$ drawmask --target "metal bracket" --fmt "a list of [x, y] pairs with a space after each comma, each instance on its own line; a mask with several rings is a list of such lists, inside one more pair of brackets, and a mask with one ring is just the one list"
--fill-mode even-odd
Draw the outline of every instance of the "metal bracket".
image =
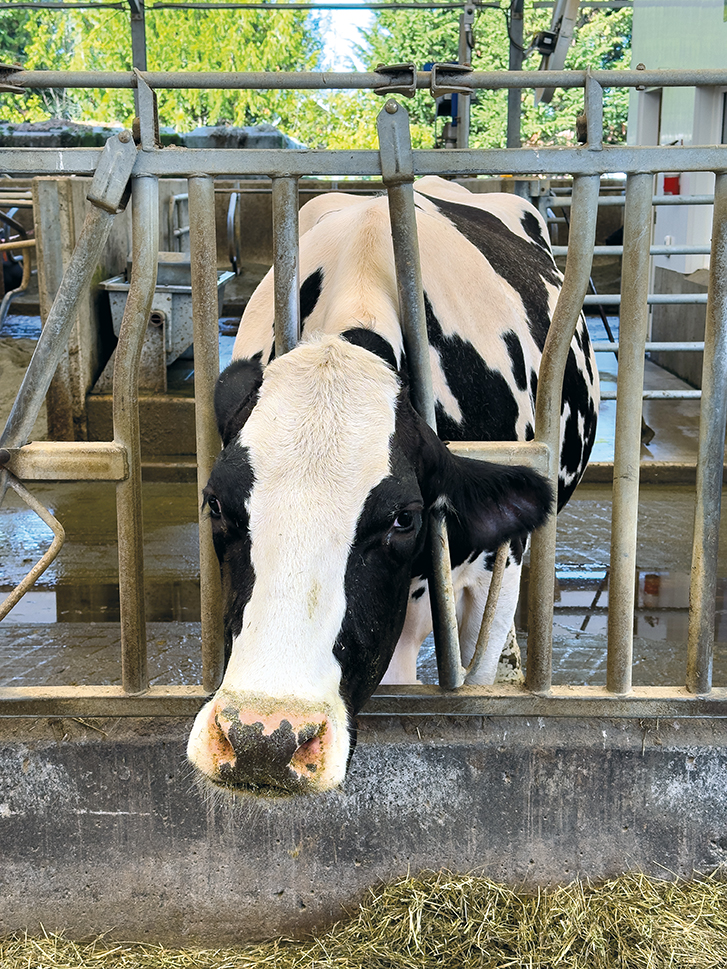
[[395, 185], [414, 181], [413, 161], [408, 112], [394, 100], [390, 99], [379, 114], [377, 120], [382, 179], [386, 186]]
[[390, 83], [374, 89], [374, 93], [383, 96], [387, 96], [391, 94], [400, 94], [410, 98], [414, 97], [417, 89], [417, 69], [414, 63], [388, 65], [378, 65], [374, 72], [390, 78]]
[[159, 132], [158, 110], [156, 93], [148, 84], [139, 70], [135, 67], [133, 72], [137, 93], [139, 117], [134, 122], [134, 136], [143, 151], [151, 151], [162, 147]]
[[126, 130], [109, 139], [104, 147], [86, 199], [100, 208], [113, 214], [124, 209], [128, 198], [130, 175], [138, 152], [131, 133]]
[[430, 89], [432, 97], [437, 98], [452, 94], [473, 95], [473, 86], [460, 81], [472, 73], [472, 67], [463, 65], [442, 63], [434, 63], [431, 68]]
[[27, 90], [23, 85], [12, 83], [12, 77], [15, 73], [23, 71], [22, 67], [5, 63], [0, 63], [0, 92], [7, 92], [22, 93]]

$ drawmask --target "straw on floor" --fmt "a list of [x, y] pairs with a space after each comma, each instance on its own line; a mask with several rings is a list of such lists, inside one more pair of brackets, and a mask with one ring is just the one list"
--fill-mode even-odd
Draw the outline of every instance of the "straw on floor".
[[375, 889], [354, 915], [313, 940], [298, 942], [286, 940], [221, 949], [171, 949], [157, 945], [112, 943], [104, 938], [82, 945], [54, 935], [37, 938], [15, 936], [0, 940], [0, 965], [5, 969], [255, 969], [262, 966], [277, 969], [451, 969], [678, 969], [723, 969], [727, 964], [727, 884], [718, 874], [690, 881], [661, 881], [634, 873], [594, 886], [579, 882], [536, 894], [519, 892], [481, 877], [453, 875], [441, 872], [401, 880]]

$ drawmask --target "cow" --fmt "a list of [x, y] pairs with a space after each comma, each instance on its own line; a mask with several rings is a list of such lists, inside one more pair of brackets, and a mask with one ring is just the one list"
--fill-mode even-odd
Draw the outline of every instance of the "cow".
[[[272, 270], [259, 284], [243, 314], [230, 365], [216, 383], [215, 408], [223, 446], [204, 493], [223, 582], [226, 667], [221, 687], [197, 715], [188, 742], [188, 757], [205, 783], [231, 792], [267, 796], [322, 793], [341, 787], [356, 740], [355, 717], [380, 683], [416, 683], [416, 654], [432, 628], [426, 536], [432, 515], [445, 516], [448, 527], [463, 662], [470, 660], [479, 630], [497, 548], [510, 545], [482, 678], [491, 683], [514, 620], [522, 557], [530, 534], [549, 516], [554, 499], [549, 483], [532, 469], [489, 464], [453, 454], [444, 441], [532, 440], [540, 358], [561, 281], [539, 212], [513, 194], [478, 194], [434, 176], [415, 182], [416, 212], [438, 434], [412, 408], [399, 312], [387, 199], [331, 193], [308, 202], [300, 211], [301, 342], [289, 352], [274, 359]], [[570, 349], [563, 390], [557, 508], [568, 500], [585, 468], [595, 435], [599, 380], [585, 323], [581, 318]]]

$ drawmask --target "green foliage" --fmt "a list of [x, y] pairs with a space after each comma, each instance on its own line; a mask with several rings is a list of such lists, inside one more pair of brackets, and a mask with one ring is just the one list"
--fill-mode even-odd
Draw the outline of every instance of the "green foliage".
[[[264, 71], [317, 69], [322, 51], [321, 23], [313, 11], [155, 10], [149, 6], [146, 17], [148, 70], [189, 71]], [[267, 91], [160, 90], [158, 94], [160, 123], [184, 131], [205, 124], [272, 122], [310, 147], [375, 148], [377, 144], [375, 122], [383, 100], [369, 91], [304, 93]], [[131, 65], [129, 14], [125, 10], [12, 10], [0, 12], [1, 59], [23, 63], [28, 69], [130, 71]], [[459, 13], [451, 10], [377, 11], [371, 27], [363, 32], [357, 55], [370, 70], [379, 64], [457, 61]], [[79, 89], [3, 96], [0, 116], [12, 120], [37, 120], [49, 116], [130, 125], [134, 112], [132, 91]], [[629, 65], [632, 10], [583, 8], [565, 68], [621, 69]], [[575, 144], [575, 119], [583, 107], [582, 89], [557, 90], [550, 104], [535, 106], [531, 91], [523, 91], [522, 141], [531, 144]], [[474, 28], [474, 69], [487, 71], [508, 69], [509, 47], [505, 8], [479, 7]], [[475, 147], [499, 147], [506, 143], [507, 91], [480, 91], [472, 99], [470, 144]], [[426, 91], [406, 103], [412, 122], [412, 144], [431, 148], [446, 119], [435, 117], [436, 105]], [[628, 91], [609, 89], [604, 100], [604, 139], [612, 143], [624, 142], [628, 107]], [[550, 25], [550, 10], [534, 9], [533, 0], [525, 0], [525, 38]], [[533, 70], [539, 65], [539, 55], [532, 52], [523, 66]]]
[[[276, 13], [259, 10], [146, 10], [147, 64], [149, 71], [255, 71], [312, 70], [317, 66], [321, 45], [316, 18], [304, 11]], [[130, 71], [132, 66], [129, 15], [125, 10], [68, 10], [61, 11], [30, 11], [28, 19], [29, 39], [20, 53], [28, 70], [61, 70]], [[158, 95], [160, 123], [184, 130], [207, 124], [271, 122], [290, 130], [298, 110], [295, 93], [279, 91], [159, 90]], [[44, 106], [14, 98], [15, 113], [26, 120], [52, 116], [130, 125], [134, 115], [133, 94], [129, 89], [83, 90], [45, 95]], [[4, 106], [3, 114], [7, 117], [13, 112]]]

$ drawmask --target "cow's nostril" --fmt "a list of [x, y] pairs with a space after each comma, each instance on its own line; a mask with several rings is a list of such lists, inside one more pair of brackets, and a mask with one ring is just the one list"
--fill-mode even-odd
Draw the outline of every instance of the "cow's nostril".
[[314, 773], [318, 770], [322, 757], [322, 746], [321, 734], [317, 735], [303, 742], [297, 749], [293, 755], [290, 762], [291, 767], [300, 773]]

